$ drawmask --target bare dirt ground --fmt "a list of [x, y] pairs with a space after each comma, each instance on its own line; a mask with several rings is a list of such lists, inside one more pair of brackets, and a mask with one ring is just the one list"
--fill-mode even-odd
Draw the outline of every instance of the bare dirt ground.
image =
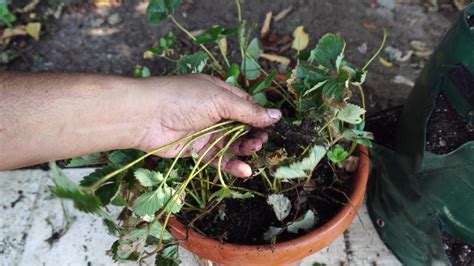
[[[258, 23], [259, 30], [266, 14], [270, 10], [275, 14], [291, 5], [294, 9], [282, 21], [272, 23], [272, 30], [281, 34], [291, 34], [296, 26], [303, 25], [312, 38], [310, 48], [324, 32], [333, 32], [341, 34], [347, 41], [347, 59], [356, 65], [363, 65], [378, 46], [381, 40], [383, 27], [389, 31], [388, 45], [392, 51], [381, 55], [393, 64], [393, 67], [376, 60], [370, 68], [366, 87], [369, 112], [401, 104], [411, 88], [411, 82], [415, 81], [426, 58], [419, 55], [434, 48], [460, 12], [448, 1], [439, 1], [437, 10], [426, 0], [299, 0], [295, 1], [285, 0], [261, 1], [242, 0], [243, 17], [248, 21]], [[46, 33], [40, 41], [21, 51], [22, 55], [7, 67], [11, 70], [27, 71], [80, 72], [114, 74], [130, 76], [137, 64], [148, 66], [154, 76], [163, 73], [166, 63], [159, 60], [143, 60], [143, 53], [155, 43], [159, 37], [171, 30], [180, 35], [179, 31], [167, 21], [157, 27], [149, 26], [144, 14], [147, 4], [145, 0], [125, 0], [121, 5], [110, 8], [96, 8], [86, 0], [68, 0], [59, 19], [46, 23]], [[177, 17], [190, 30], [204, 29], [216, 24], [234, 26], [237, 19], [234, 1], [212, 0], [185, 0], [177, 12]], [[413, 41], [427, 45], [425, 50], [413, 45]], [[394, 50], [402, 53], [402, 60], [395, 59]], [[419, 53], [406, 56], [411, 51]]]

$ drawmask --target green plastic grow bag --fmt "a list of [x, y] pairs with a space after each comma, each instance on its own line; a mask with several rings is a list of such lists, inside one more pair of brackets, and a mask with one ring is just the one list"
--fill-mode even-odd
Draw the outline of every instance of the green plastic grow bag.
[[377, 145], [371, 152], [374, 168], [369, 182], [368, 195], [368, 207], [370, 215], [382, 239], [400, 260], [405, 265], [419, 265], [450, 264], [444, 251], [441, 237], [442, 231], [474, 245], [474, 141], [469, 142], [445, 155], [436, 155], [426, 151], [426, 143], [427, 123], [433, 111], [436, 96], [442, 91], [456, 111], [469, 123], [474, 123], [474, 3], [471, 3], [450, 30], [423, 70], [405, 104], [400, 119], [397, 136], [396, 147], [392, 150]]

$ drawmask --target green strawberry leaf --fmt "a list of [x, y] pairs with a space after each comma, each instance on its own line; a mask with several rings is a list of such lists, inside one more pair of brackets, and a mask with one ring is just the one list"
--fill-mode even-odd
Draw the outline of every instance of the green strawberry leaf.
[[295, 234], [302, 230], [306, 231], [310, 230], [314, 226], [316, 222], [316, 218], [314, 213], [312, 210], [308, 210], [305, 215], [296, 221], [291, 224], [287, 227], [288, 232], [295, 233]]
[[279, 221], [283, 222], [283, 221], [289, 214], [291, 210], [291, 203], [289, 199], [289, 198], [282, 194], [271, 194], [273, 195], [269, 195], [267, 199], [267, 203], [272, 207], [276, 216]]
[[316, 145], [309, 151], [309, 155], [300, 161], [293, 163], [288, 166], [280, 166], [273, 175], [277, 178], [286, 180], [287, 179], [304, 178], [308, 178], [321, 160], [326, 154], [326, 148], [323, 146]]
[[337, 145], [328, 151], [327, 155], [328, 159], [335, 163], [339, 163], [346, 159], [349, 155], [350, 154], [341, 147], [343, 146]]
[[193, 54], [184, 56], [178, 61], [177, 66], [177, 70], [179, 74], [184, 74], [201, 73], [204, 69], [207, 64], [208, 60], [208, 55], [204, 52], [198, 52]]
[[138, 180], [142, 186], [149, 187], [155, 186], [163, 182], [164, 178], [162, 173], [141, 168], [140, 168], [136, 170], [135, 169], [134, 175]]
[[358, 124], [362, 122], [363, 120], [361, 116], [366, 112], [364, 109], [356, 105], [348, 103], [342, 110], [340, 110], [337, 114], [337, 118], [342, 121], [351, 124]]
[[164, 20], [169, 16], [174, 14], [177, 7], [181, 4], [182, 0], [151, 0], [147, 8], [146, 13], [147, 16], [150, 24], [154, 26], [157, 26]]
[[90, 191], [70, 181], [53, 161], [49, 164], [51, 171], [51, 176], [55, 185], [56, 186], [50, 187], [51, 192], [58, 197], [62, 198], [71, 199], [78, 210], [88, 213], [92, 213], [100, 211], [101, 202], [99, 198]]
[[344, 40], [339, 36], [331, 33], [327, 33], [320, 39], [315, 49], [312, 50], [308, 61], [312, 63], [312, 62], [316, 62], [320, 65], [332, 70], [338, 70], [337, 64], [339, 60], [339, 67], [342, 60], [341, 55], [343, 55], [345, 48], [346, 44]]

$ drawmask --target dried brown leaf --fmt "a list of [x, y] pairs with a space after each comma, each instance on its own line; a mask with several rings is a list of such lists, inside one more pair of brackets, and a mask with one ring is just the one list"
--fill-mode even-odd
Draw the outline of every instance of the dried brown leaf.
[[265, 19], [261, 30], [260, 37], [262, 38], [264, 38], [269, 35], [271, 23], [272, 17], [272, 13], [271, 11], [266, 14]]
[[290, 59], [284, 56], [282, 56], [274, 54], [269, 54], [263, 53], [265, 54], [261, 54], [260, 57], [266, 60], [274, 62], [277, 62], [283, 65], [288, 66], [290, 63]]
[[293, 10], [293, 6], [291, 4], [288, 8], [284, 9], [277, 14], [274, 18], [275, 21], [277, 22], [283, 19]]
[[309, 36], [304, 30], [304, 26], [299, 26], [294, 30], [293, 35], [294, 39], [292, 44], [292, 48], [298, 51], [304, 50], [308, 45], [309, 43]]

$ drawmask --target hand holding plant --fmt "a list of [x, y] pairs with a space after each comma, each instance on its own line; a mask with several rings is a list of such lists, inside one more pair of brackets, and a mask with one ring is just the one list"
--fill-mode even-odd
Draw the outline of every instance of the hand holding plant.
[[[154, 148], [167, 144], [215, 124], [223, 120], [235, 120], [254, 127], [266, 127], [278, 121], [281, 116], [280, 111], [275, 109], [266, 109], [256, 104], [253, 98], [245, 92], [211, 76], [198, 74], [194, 75], [153, 78], [139, 80], [148, 93], [149, 101], [145, 105], [149, 111], [143, 116], [143, 127], [145, 131], [139, 142], [138, 150], [150, 151]], [[229, 151], [237, 155], [248, 155], [259, 150], [267, 139], [266, 133], [262, 131], [238, 140], [229, 147]], [[238, 177], [249, 177], [252, 172], [248, 165], [239, 160], [225, 157], [222, 163], [222, 169]], [[199, 155], [218, 137], [223, 133], [208, 135], [194, 142], [188, 149], [183, 152], [182, 157], [190, 156], [194, 153]], [[177, 156], [185, 141], [166, 150], [156, 153], [157, 156], [170, 158]], [[213, 149], [207, 156], [211, 158], [215, 153]], [[222, 149], [223, 141], [216, 146]]]

